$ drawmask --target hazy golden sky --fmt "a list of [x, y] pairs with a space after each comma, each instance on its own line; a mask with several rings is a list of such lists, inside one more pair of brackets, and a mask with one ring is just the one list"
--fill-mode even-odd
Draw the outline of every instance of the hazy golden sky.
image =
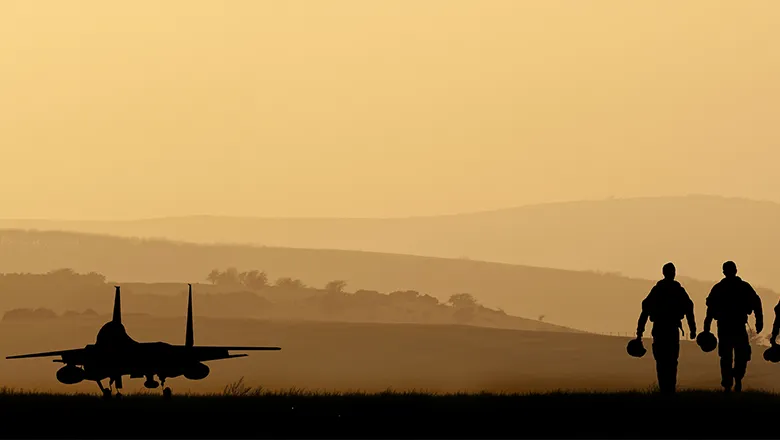
[[0, 4], [0, 217], [114, 218], [196, 214], [321, 216], [392, 216], [459, 212], [547, 201], [643, 195], [706, 193], [780, 200], [780, 112], [780, 2], [541, 0], [471, 0], [147, 1], [3, 0]]

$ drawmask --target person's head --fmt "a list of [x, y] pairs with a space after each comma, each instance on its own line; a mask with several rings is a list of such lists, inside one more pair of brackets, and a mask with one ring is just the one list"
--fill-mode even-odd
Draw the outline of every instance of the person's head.
[[731, 277], [736, 276], [737, 272], [737, 268], [735, 263], [732, 261], [728, 261], [723, 264], [723, 274], [727, 277]]
[[676, 269], [672, 262], [665, 264], [663, 267], [663, 274], [665, 279], [667, 279], [671, 280], [675, 278], [676, 273]]

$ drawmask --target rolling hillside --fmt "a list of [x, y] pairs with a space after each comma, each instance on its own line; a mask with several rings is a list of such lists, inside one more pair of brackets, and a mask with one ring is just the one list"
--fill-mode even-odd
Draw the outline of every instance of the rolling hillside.
[[[431, 296], [414, 291], [397, 291], [386, 293], [364, 290], [354, 292], [332, 289], [322, 289], [297, 285], [241, 284], [207, 284], [193, 283], [193, 301], [198, 317], [234, 318], [259, 318], [278, 321], [301, 320], [337, 322], [434, 324], [450, 325], [454, 324], [534, 331], [550, 331], [579, 332], [578, 330], [539, 321], [514, 316], [482, 306], [474, 298], [460, 296], [446, 304]], [[55, 327], [60, 319], [110, 319], [113, 305], [114, 282], [107, 282], [99, 273], [77, 274], [63, 269], [44, 274], [0, 274], [0, 310], [3, 322], [31, 322], [44, 321]], [[187, 287], [185, 283], [172, 284], [122, 283], [122, 310], [125, 315], [142, 315], [160, 317], [182, 317], [187, 303]]]
[[[349, 291], [365, 289], [387, 292], [413, 290], [433, 296], [445, 303], [454, 293], [471, 293], [486, 307], [503, 310], [510, 315], [534, 319], [543, 316], [545, 322], [591, 332], [634, 332], [641, 301], [656, 281], [605, 274], [473, 261], [351, 251], [294, 249], [244, 246], [202, 245], [154, 240], [145, 240], [60, 232], [33, 232], [0, 230], [0, 266], [3, 272], [26, 272], [39, 273], [67, 267], [82, 273], [95, 271], [116, 282], [177, 283], [204, 282], [210, 270], [235, 267], [241, 270], [263, 270], [274, 280], [280, 277], [296, 277], [311, 286], [321, 287], [331, 280], [346, 280]], [[704, 316], [704, 301], [712, 283], [680, 278], [696, 303], [696, 314], [700, 329]], [[778, 301], [778, 295], [769, 289], [758, 289], [763, 299], [767, 325], [773, 320], [772, 308]], [[57, 298], [58, 292], [50, 292], [52, 298]]]
[[444, 216], [389, 219], [316, 219], [196, 217], [156, 219], [120, 222], [74, 222], [17, 220], [0, 222], [0, 227], [75, 231], [134, 237], [155, 237], [199, 243], [228, 243], [316, 249], [342, 249], [451, 258], [460, 258], [574, 270], [594, 270], [619, 272], [632, 277], [655, 278], [665, 261], [675, 261], [682, 275], [704, 280], [717, 280], [720, 276], [720, 265], [727, 259], [735, 260], [747, 280], [780, 291], [780, 273], [776, 269], [776, 253], [780, 246], [780, 204], [709, 196], [689, 196], [555, 203], [476, 213]]

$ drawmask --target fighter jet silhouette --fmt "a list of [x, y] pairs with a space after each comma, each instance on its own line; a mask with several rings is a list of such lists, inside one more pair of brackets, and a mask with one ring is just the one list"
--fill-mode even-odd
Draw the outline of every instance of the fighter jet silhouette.
[[[210, 368], [202, 362], [215, 360], [244, 357], [248, 354], [229, 354], [231, 350], [247, 351], [252, 350], [281, 350], [281, 347], [200, 346], [194, 346], [192, 307], [192, 286], [190, 283], [187, 314], [185, 345], [173, 345], [163, 342], [137, 342], [128, 335], [121, 321], [120, 286], [115, 286], [115, 295], [112, 320], [103, 325], [97, 334], [96, 343], [87, 345], [83, 348], [10, 356], [5, 359], [13, 359], [58, 356], [62, 357], [52, 361], [66, 364], [55, 374], [59, 382], [66, 384], [76, 384], [84, 380], [95, 381], [99, 386], [104, 398], [112, 399], [112, 385], [116, 384], [116, 396], [121, 398], [122, 376], [129, 375], [131, 379], [146, 377], [144, 387], [152, 389], [163, 385], [163, 398], [171, 398], [172, 391], [165, 384], [166, 379], [182, 376], [191, 380], [201, 380], [208, 376]], [[103, 388], [102, 379], [109, 379], [109, 388]], [[160, 379], [160, 383], [154, 380], [155, 374]]]

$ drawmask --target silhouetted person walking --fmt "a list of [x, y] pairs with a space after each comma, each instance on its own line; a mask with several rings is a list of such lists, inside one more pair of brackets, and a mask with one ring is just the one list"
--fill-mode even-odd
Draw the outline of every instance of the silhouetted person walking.
[[682, 319], [686, 318], [690, 331], [690, 339], [696, 339], [696, 325], [694, 315], [694, 305], [688, 294], [681, 284], [675, 280], [676, 270], [672, 263], [668, 263], [663, 266], [664, 278], [656, 283], [642, 303], [642, 311], [638, 322], [637, 339], [641, 340], [648, 317], [653, 324], [652, 333], [653, 338], [652, 351], [656, 364], [658, 383], [661, 393], [672, 393], [676, 392], [677, 371], [680, 347], [680, 332], [682, 328]]
[[721, 383], [725, 392], [730, 392], [733, 385], [734, 391], [738, 392], [742, 390], [742, 380], [746, 373], [747, 364], [751, 359], [751, 349], [749, 337], [746, 326], [750, 314], [755, 313], [756, 332], [760, 333], [763, 327], [763, 315], [761, 299], [749, 283], [737, 276], [737, 268], [734, 262], [728, 261], [723, 264], [723, 273], [725, 277], [713, 287], [706, 300], [707, 308], [707, 314], [704, 324], [704, 331], [709, 333], [712, 319], [717, 320], [718, 352], [720, 357]]

